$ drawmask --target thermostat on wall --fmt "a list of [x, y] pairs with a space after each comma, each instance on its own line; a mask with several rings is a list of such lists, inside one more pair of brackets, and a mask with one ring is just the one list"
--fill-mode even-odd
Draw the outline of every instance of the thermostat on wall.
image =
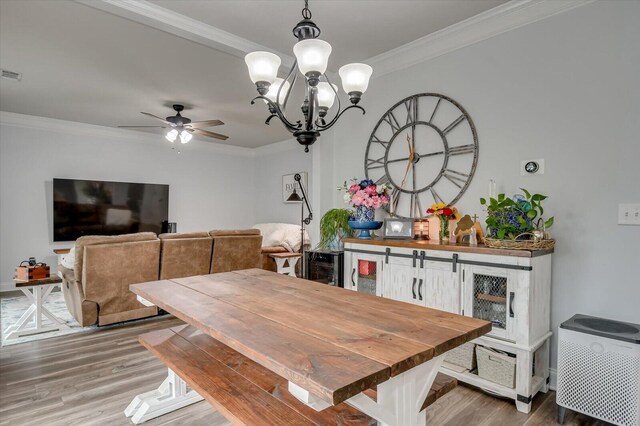
[[544, 174], [544, 159], [533, 159], [531, 160], [525, 160], [521, 161], [521, 176], [534, 175], [540, 175]]

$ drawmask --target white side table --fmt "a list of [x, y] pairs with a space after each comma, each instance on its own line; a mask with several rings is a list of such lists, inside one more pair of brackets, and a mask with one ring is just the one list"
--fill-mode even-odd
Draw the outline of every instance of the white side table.
[[273, 253], [268, 256], [273, 258], [276, 263], [277, 267], [277, 273], [284, 274], [291, 276], [296, 277], [295, 269], [298, 262], [301, 257], [301, 253]]
[[[16, 323], [8, 327], [5, 331], [5, 340], [31, 335], [67, 329], [70, 328], [65, 322], [57, 317], [47, 309], [43, 305], [53, 289], [61, 284], [62, 280], [59, 276], [52, 276], [48, 278], [30, 281], [15, 281], [15, 285], [23, 292], [31, 303], [30, 306]], [[46, 326], [42, 324], [45, 317], [50, 320], [52, 324]]]

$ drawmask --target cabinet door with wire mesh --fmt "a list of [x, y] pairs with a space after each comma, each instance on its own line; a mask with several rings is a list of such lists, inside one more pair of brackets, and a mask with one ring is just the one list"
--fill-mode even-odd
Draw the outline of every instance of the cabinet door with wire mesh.
[[493, 329], [488, 335], [508, 340], [515, 341], [517, 319], [520, 314], [517, 308], [520, 304], [516, 303], [517, 293], [517, 285], [518, 271], [497, 268], [469, 265], [465, 265], [463, 270], [464, 304], [463, 310], [465, 315], [492, 322]]
[[356, 291], [373, 295], [380, 295], [381, 287], [380, 285], [382, 277], [382, 264], [383, 256], [359, 253], [352, 253], [350, 266], [351, 270], [347, 271], [348, 275], [348, 280], [345, 284], [345, 288], [349, 288]]

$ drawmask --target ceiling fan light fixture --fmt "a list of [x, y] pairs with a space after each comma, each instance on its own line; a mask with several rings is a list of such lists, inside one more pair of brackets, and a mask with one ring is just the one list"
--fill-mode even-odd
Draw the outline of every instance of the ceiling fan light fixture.
[[180, 134], [180, 139], [182, 144], [185, 144], [189, 142], [192, 138], [193, 137], [191, 133], [190, 134], [187, 130], [183, 130]]
[[176, 139], [178, 136], [178, 131], [175, 129], [171, 129], [165, 136], [165, 137], [168, 141], [173, 143]]

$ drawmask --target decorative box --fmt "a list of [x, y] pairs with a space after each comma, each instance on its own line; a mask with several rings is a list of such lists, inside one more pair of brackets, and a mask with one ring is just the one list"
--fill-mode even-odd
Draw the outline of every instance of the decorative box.
[[358, 271], [360, 275], [372, 275], [376, 274], [376, 262], [372, 261], [368, 261], [360, 260], [359, 262]]
[[37, 265], [35, 266], [20, 266], [16, 267], [15, 274], [15, 279], [22, 281], [29, 281], [47, 278], [50, 276], [50, 267], [46, 265]]

